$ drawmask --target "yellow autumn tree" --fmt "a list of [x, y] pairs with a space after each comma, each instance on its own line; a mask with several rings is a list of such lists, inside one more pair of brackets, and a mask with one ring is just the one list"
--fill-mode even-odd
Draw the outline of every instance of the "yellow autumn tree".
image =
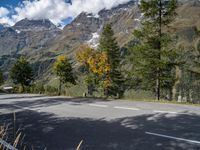
[[95, 50], [87, 45], [82, 45], [78, 48], [78, 52], [76, 53], [76, 57], [79, 62], [84, 65], [88, 65], [88, 62], [87, 62], [90, 57], [95, 53]]
[[105, 89], [111, 86], [111, 82], [109, 75], [109, 71], [110, 73], [111, 69], [110, 65], [108, 61], [108, 57], [106, 53], [107, 52], [98, 51], [86, 45], [80, 47], [78, 52], [76, 56], [78, 61], [88, 69], [88, 73], [91, 73], [97, 77], [99, 82], [103, 84], [99, 84]]

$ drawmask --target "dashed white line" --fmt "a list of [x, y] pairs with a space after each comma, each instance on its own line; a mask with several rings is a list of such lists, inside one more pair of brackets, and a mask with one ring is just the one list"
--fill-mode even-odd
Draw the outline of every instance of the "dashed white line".
[[173, 114], [177, 114], [177, 112], [167, 111], [154, 110], [153, 112], [156, 113], [164, 113]]
[[200, 144], [200, 141], [191, 140], [182, 138], [175, 137], [167, 135], [160, 134], [156, 133], [149, 132], [145, 132], [146, 134], [156, 136], [165, 138], [172, 139], [180, 141], [183, 141], [196, 144]]
[[24, 110], [28, 110], [29, 108], [28, 107], [24, 107], [17, 105], [13, 105], [14, 107]]
[[104, 108], [109, 107], [107, 105], [103, 105], [95, 104], [89, 104], [89, 106], [98, 107]]
[[115, 106], [114, 108], [118, 109], [131, 110], [137, 111], [141, 109], [128, 107], [123, 107]]

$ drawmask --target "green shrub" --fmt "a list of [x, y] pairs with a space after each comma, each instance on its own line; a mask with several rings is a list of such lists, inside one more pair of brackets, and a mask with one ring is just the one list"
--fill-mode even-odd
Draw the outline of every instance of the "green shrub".
[[[59, 91], [57, 90], [59, 89], [53, 86], [47, 85], [43, 88], [45, 89], [45, 94], [52, 95], [58, 95]], [[61, 90], [61, 92], [62, 92], [62, 91]]]
[[44, 94], [45, 92], [44, 84], [42, 83], [37, 83], [33, 85], [32, 85], [30, 89], [30, 92], [33, 93], [40, 94]]
[[149, 91], [137, 90], [137, 91], [132, 89], [131, 90], [127, 90], [124, 95], [124, 99], [137, 100], [155, 100], [156, 99], [155, 95], [151, 92]]

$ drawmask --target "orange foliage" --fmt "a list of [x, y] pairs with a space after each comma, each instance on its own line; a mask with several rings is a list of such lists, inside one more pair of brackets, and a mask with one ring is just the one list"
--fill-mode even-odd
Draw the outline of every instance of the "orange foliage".
[[91, 48], [87, 45], [84, 45], [80, 46], [76, 55], [77, 60], [81, 63], [85, 65], [86, 65], [88, 60], [91, 56], [92, 55], [93, 55], [95, 51], [93, 51], [95, 50]]
[[96, 52], [96, 54], [90, 57], [87, 62], [89, 64], [89, 68], [91, 72], [95, 73], [101, 76], [109, 73], [110, 71], [110, 64], [108, 62], [108, 58], [105, 52]]
[[101, 79], [103, 83], [103, 87], [107, 88], [107, 87], [111, 86], [110, 78], [109, 77], [109, 73], [111, 69], [110, 65], [108, 61], [108, 57], [106, 53], [105, 52], [97, 51], [93, 49], [86, 45], [80, 47], [78, 52], [76, 56], [77, 60], [88, 68], [90, 72], [96, 74]]
[[104, 52], [102, 52], [96, 51], [88, 46], [84, 45], [85, 46], [81, 46], [79, 51], [76, 56], [78, 61], [84, 65], [88, 66], [89, 67], [88, 69], [93, 73], [97, 74], [101, 76], [109, 73], [111, 68], [110, 69], [110, 64], [108, 62], [108, 58], [106, 53]]

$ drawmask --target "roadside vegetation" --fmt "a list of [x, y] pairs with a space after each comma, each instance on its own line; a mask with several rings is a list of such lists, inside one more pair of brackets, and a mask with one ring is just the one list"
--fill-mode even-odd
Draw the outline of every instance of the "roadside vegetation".
[[[59, 82], [58, 95], [61, 95], [62, 84], [65, 84], [70, 83], [75, 85], [76, 83], [73, 73], [73, 71], [72, 67], [70, 63], [66, 57], [61, 55], [62, 56], [59, 56], [54, 64], [54, 70], [59, 79]], [[49, 88], [50, 90], [50, 87]]]
[[[176, 12], [177, 4], [176, 0], [163, 1], [161, 0], [154, 0], [150, 1], [142, 0], [140, 4], [140, 9], [143, 15], [143, 19], [141, 23], [141, 27], [135, 30], [130, 43], [128, 43], [123, 47], [119, 47], [112, 28], [112, 24], [107, 23], [104, 27], [97, 47], [92, 47], [84, 43], [76, 49], [76, 53], [73, 57], [62, 54], [56, 58], [52, 65], [52, 69], [47, 76], [50, 74], [50, 78], [41, 78], [36, 75], [28, 60], [24, 57], [20, 57], [16, 62], [10, 72], [10, 78], [14, 84], [15, 91], [20, 92], [37, 93], [42, 94], [59, 95], [93, 97], [113, 98], [120, 99], [151, 100], [160, 100], [189, 103], [200, 103], [200, 60], [199, 62], [200, 50], [199, 45], [195, 46], [184, 46], [177, 43], [178, 39], [176, 33], [171, 29], [171, 25], [177, 16]], [[0, 70], [0, 84], [4, 83], [3, 76]], [[199, 34], [198, 28], [195, 29], [199, 38]]]
[[31, 67], [29, 63], [25, 58], [26, 57], [21, 56], [16, 62], [12, 68], [10, 73], [10, 77], [12, 80], [14, 84], [19, 84], [21, 88], [19, 91], [20, 92], [24, 92], [26, 87], [30, 87], [32, 82], [34, 78], [33, 77], [33, 72]]

